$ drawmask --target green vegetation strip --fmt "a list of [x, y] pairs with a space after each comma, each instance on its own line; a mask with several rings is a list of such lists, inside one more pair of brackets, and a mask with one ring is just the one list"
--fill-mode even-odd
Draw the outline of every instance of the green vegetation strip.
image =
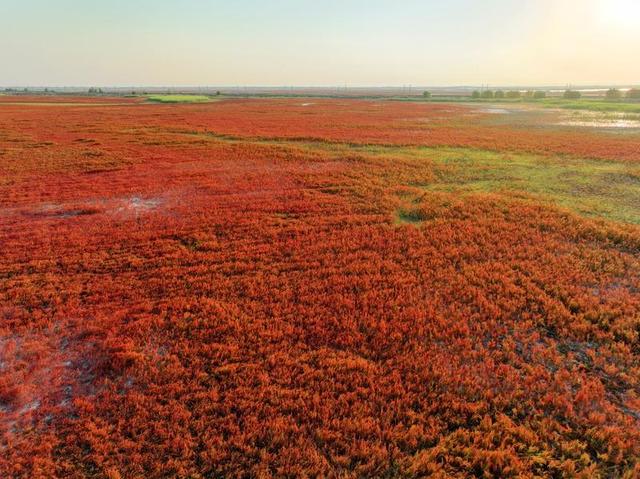
[[575, 100], [553, 99], [545, 99], [540, 102], [546, 107], [579, 110], [584, 110], [601, 112], [640, 113], [640, 102], [626, 101], [611, 101], [587, 99]]
[[[600, 218], [627, 223], [640, 224], [640, 169], [638, 165], [597, 160], [585, 160], [563, 157], [550, 158], [527, 154], [499, 153], [467, 149], [442, 149], [425, 151], [425, 156], [431, 159], [434, 165], [435, 181], [419, 186], [427, 192], [448, 192], [463, 195], [471, 195], [481, 193], [493, 193], [508, 198], [531, 199], [569, 209], [581, 215]], [[411, 222], [415, 222], [415, 215], [405, 211]]]
[[468, 103], [491, 104], [508, 104], [515, 105], [519, 104], [536, 106], [547, 108], [556, 108], [574, 110], [582, 110], [598, 112], [640, 113], [640, 102], [632, 100], [610, 100], [587, 98], [572, 100], [561, 98], [547, 98], [543, 99], [523, 98], [511, 99], [513, 98], [472, 98], [467, 96], [451, 97], [443, 97], [426, 98], [420, 97], [404, 97], [388, 98], [389, 100], [419, 102], [446, 103]]
[[[342, 155], [355, 153], [372, 161], [386, 160], [402, 162], [431, 172], [433, 179], [425, 183], [412, 184], [426, 192], [447, 192], [465, 196], [487, 193], [496, 194], [505, 198], [539, 202], [571, 210], [580, 215], [625, 223], [640, 224], [640, 165], [629, 162], [618, 162], [596, 159], [583, 159], [561, 155], [553, 157], [524, 153], [496, 152], [466, 148], [353, 146], [336, 144], [330, 145], [310, 145], [310, 151], [320, 149]], [[400, 210], [398, 221], [408, 223], [418, 223], [420, 219], [413, 208]], [[429, 201], [428, 193], [422, 200]]]
[[212, 101], [211, 97], [204, 95], [193, 95], [171, 94], [165, 95], [151, 95], [147, 96], [148, 101], [160, 103], [200, 103]]

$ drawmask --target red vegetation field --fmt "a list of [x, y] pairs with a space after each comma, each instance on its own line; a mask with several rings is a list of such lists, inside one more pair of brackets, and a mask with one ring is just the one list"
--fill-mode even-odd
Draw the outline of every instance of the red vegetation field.
[[[639, 477], [640, 465], [640, 227], [584, 217], [543, 201], [480, 192], [470, 195], [418, 190], [435, 177], [431, 159], [372, 153], [363, 145], [449, 146], [630, 162], [640, 161], [640, 137], [583, 130], [496, 125], [468, 106], [346, 100], [230, 100], [194, 105], [156, 105], [112, 99], [102, 105], [75, 105], [77, 97], [58, 105], [14, 104], [9, 96], [0, 98], [0, 158], [0, 477], [48, 478], [379, 477]], [[397, 210], [410, 196], [419, 222], [397, 222]]]

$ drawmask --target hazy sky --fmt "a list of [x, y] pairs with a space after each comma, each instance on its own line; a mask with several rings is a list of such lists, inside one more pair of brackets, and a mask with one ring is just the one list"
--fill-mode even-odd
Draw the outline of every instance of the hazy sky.
[[65, 85], [345, 85], [466, 85], [640, 83], [640, 0], [224, 0], [0, 0], [0, 85], [60, 86]]

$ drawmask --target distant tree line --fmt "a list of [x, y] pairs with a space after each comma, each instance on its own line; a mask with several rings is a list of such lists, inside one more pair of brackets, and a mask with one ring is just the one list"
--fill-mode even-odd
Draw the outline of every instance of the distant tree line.
[[103, 90], [100, 88], [92, 87], [88, 89], [88, 93], [91, 94], [103, 94]]
[[[607, 91], [607, 98], [612, 100], [616, 100], [622, 97], [622, 92], [616, 88], [612, 88]], [[640, 88], [632, 88], [624, 95], [631, 100], [640, 100]]]
[[501, 99], [505, 98], [512, 99], [526, 98], [541, 99], [546, 97], [546, 92], [541, 90], [534, 91], [530, 90], [523, 93], [523, 92], [516, 90], [511, 90], [507, 91], [499, 90], [494, 91], [492, 90], [474, 90], [472, 93], [472, 98], [477, 99]]
[[626, 95], [620, 90], [616, 88], [609, 88], [605, 94], [605, 98], [609, 100], [618, 100], [624, 97], [628, 99], [640, 99], [640, 89], [636, 88], [632, 88], [626, 92]]
[[[523, 92], [515, 90], [506, 91], [500, 90], [474, 90], [471, 95], [473, 99], [514, 99], [525, 98], [542, 99], [547, 97], [546, 92], [541, 90]], [[624, 93], [618, 89], [614, 88], [610, 88], [605, 94], [605, 98], [609, 100], [616, 100], [625, 97], [628, 99], [640, 99], [640, 88], [633, 88]], [[563, 92], [563, 98], [572, 100], [579, 99], [583, 96], [579, 90], [568, 89]]]
[[616, 88], [612, 88], [608, 90], [607, 91], [605, 95], [607, 99], [618, 99], [622, 98], [622, 92]]
[[564, 92], [563, 97], [565, 99], [580, 99], [582, 95], [580, 91], [568, 89]]

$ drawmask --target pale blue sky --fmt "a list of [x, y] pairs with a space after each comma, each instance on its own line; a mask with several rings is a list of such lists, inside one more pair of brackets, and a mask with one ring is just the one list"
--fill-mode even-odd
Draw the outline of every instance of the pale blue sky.
[[416, 85], [640, 83], [640, 0], [341, 0], [130, 0], [0, 0], [0, 85], [99, 85], [339, 85], [364, 86], [412, 84]]

